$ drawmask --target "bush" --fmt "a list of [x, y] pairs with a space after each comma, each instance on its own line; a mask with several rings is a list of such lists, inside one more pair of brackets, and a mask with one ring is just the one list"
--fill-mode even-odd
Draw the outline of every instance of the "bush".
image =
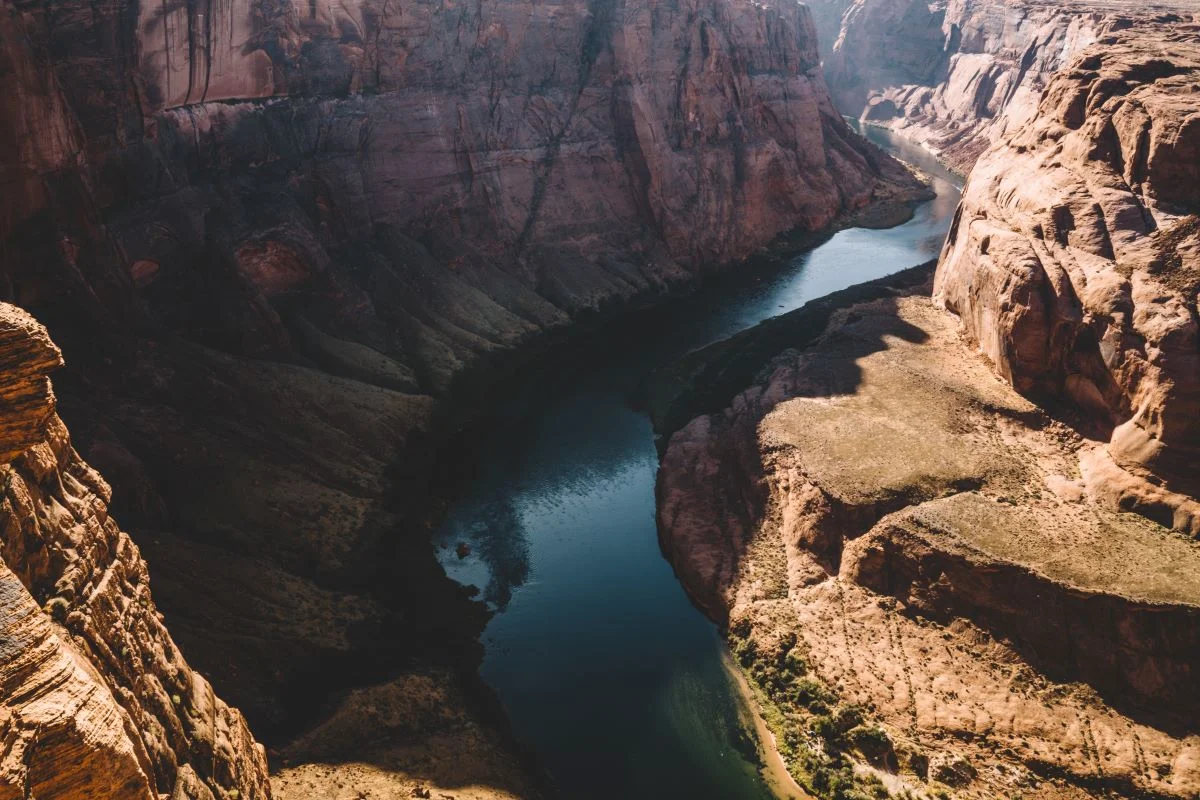
[[830, 706], [836, 704], [838, 699], [836, 695], [818, 682], [805, 678], [801, 678], [794, 684], [794, 699], [797, 704], [816, 714], [826, 714]]
[[850, 730], [862, 724], [864, 720], [864, 713], [861, 707], [855, 704], [849, 704], [838, 708], [833, 715], [833, 720], [840, 734], [844, 734]]
[[840, 739], [840, 735], [831, 716], [827, 715], [817, 715], [812, 722], [812, 729], [816, 735], [826, 742], [827, 745], [832, 746], [836, 745]]
[[51, 618], [60, 623], [64, 621], [70, 608], [70, 604], [64, 597], [56, 596], [47, 601], [43, 609]]
[[783, 667], [796, 676], [804, 676], [808, 670], [807, 664], [802, 655], [795, 649], [788, 651], [783, 660]]
[[850, 766], [833, 767], [819, 766], [811, 771], [812, 790], [821, 797], [831, 800], [873, 800], [873, 798], [886, 798], [888, 794], [886, 788], [875, 775], [856, 776]]
[[875, 726], [860, 726], [851, 730], [847, 735], [848, 740], [868, 761], [876, 766], [891, 766], [894, 761], [895, 756], [892, 742], [885, 731]]
[[757, 656], [757, 645], [752, 639], [739, 639], [734, 642], [731, 649], [739, 664], [745, 667], [749, 667], [755, 660]]

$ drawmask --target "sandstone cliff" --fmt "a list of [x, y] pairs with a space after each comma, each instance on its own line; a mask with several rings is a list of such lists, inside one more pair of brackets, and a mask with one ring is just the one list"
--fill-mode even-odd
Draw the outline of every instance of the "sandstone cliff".
[[[663, 455], [658, 491], [662, 547], [698, 603], [727, 626], [731, 647], [754, 680], [791, 769], [820, 796], [843, 796], [855, 783], [971, 797], [1193, 796], [1199, 788], [1200, 544], [1197, 540], [1196, 382], [1200, 377], [1197, 301], [1195, 155], [1200, 29], [1193, 25], [1147, 25], [1106, 35], [1048, 82], [1035, 118], [986, 151], [971, 174], [934, 279], [914, 294], [910, 274], [842, 298], [840, 312], [825, 301], [689, 357], [664, 383], [687, 386], [678, 376], [729, 376], [758, 371], [752, 387], [718, 405], [701, 391], [696, 402], [725, 410], [696, 417], [674, 433]], [[797, 333], [790, 349], [763, 364], [780, 331]], [[671, 423], [688, 402], [671, 398], [660, 420]], [[809, 329], [816, 319], [829, 321], [819, 340]]]
[[1175, 25], [1157, 30], [1109, 35], [1049, 83], [1035, 121], [1009, 136], [981, 158], [967, 185], [938, 270], [934, 299], [960, 316], [967, 334], [1010, 383], [1025, 393], [1046, 393], [1067, 398], [1111, 443], [1085, 466], [1089, 490], [1115, 507], [1132, 509], [1193, 535], [1200, 535], [1200, 506], [1192, 499], [1200, 493], [1200, 324], [1196, 310], [1200, 283], [1200, 196], [1197, 192], [1200, 139], [1195, 92], [1200, 89], [1200, 26]]
[[5, 413], [0, 435], [2, 493], [0, 497], [0, 611], [4, 643], [0, 669], [0, 737], [5, 742], [0, 767], [0, 798], [110, 798], [118, 800], [269, 798], [265, 753], [252, 737], [241, 714], [220, 700], [206, 680], [189, 666], [165, 628], [151, 596], [147, 568], [136, 546], [107, 513], [111, 489], [73, 450], [66, 429], [56, 415], [47, 373], [61, 365], [61, 356], [41, 326], [20, 309], [0, 303], [0, 405]]
[[836, 104], [843, 113], [893, 128], [937, 151], [950, 166], [966, 173], [983, 150], [1009, 132], [1018, 131], [1035, 117], [1039, 98], [1051, 76], [1097, 40], [1115, 31], [1192, 19], [1195, 9], [1185, 2], [1123, 2], [1119, 0], [938, 0], [814, 0], [825, 57], [826, 75]]

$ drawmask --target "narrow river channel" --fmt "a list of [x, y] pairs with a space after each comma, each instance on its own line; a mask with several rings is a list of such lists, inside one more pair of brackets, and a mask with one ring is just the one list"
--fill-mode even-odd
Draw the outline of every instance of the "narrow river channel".
[[[847, 229], [800, 255], [775, 273], [722, 280], [653, 314], [640, 315], [612, 337], [557, 363], [519, 396], [500, 398], [493, 429], [481, 447], [479, 469], [450, 510], [438, 537], [445, 568], [456, 581], [477, 586], [497, 612], [485, 632], [483, 678], [496, 690], [518, 737], [534, 751], [563, 798], [685, 798], [733, 800], [773, 797], [759, 770], [753, 724], [723, 663], [723, 645], [713, 624], [693, 607], [658, 549], [654, 489], [658, 460], [650, 420], [631, 403], [645, 375], [684, 352], [728, 336], [833, 291], [922, 263], [937, 255], [957, 203], [961, 182], [923, 151], [878, 129], [867, 129], [868, 138], [933, 176], [937, 198], [920, 206], [911, 222], [888, 230]], [[470, 555], [460, 560], [453, 552], [460, 541], [470, 545]]]

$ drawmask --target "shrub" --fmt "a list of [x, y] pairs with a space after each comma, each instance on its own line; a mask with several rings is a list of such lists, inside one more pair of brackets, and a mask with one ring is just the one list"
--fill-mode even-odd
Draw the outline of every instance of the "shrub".
[[807, 664], [802, 655], [794, 648], [788, 651], [783, 660], [783, 667], [796, 676], [804, 676], [808, 670]]
[[893, 745], [886, 732], [876, 726], [858, 726], [847, 733], [847, 740], [866, 757], [868, 761], [877, 766], [890, 766], [894, 759]]
[[816, 735], [826, 742], [827, 745], [832, 746], [837, 744], [840, 736], [836, 726], [831, 716], [827, 715], [817, 715], [812, 722], [812, 729]]
[[[812, 770], [812, 788], [819, 796], [833, 800], [872, 800], [872, 798], [887, 797], [887, 789], [875, 775], [856, 776], [850, 766], [833, 767], [819, 766]], [[882, 795], [878, 794], [882, 789]]]
[[807, 678], [801, 678], [795, 682], [793, 698], [797, 704], [806, 708], [811, 712], [817, 714], [824, 714], [828, 712], [828, 708], [837, 702], [837, 696], [819, 683]]
[[751, 631], [751, 621], [744, 617], [732, 623], [729, 629], [730, 635], [739, 639], [744, 639], [748, 637]]
[[843, 734], [863, 723], [864, 715], [862, 708], [854, 703], [837, 708], [833, 715], [833, 720], [838, 730], [839, 734]]
[[59, 622], [64, 621], [70, 608], [69, 602], [64, 597], [56, 596], [47, 601], [43, 609], [53, 619]]
[[744, 667], [749, 667], [750, 664], [755, 661], [757, 654], [757, 646], [753, 640], [749, 639], [739, 639], [734, 642], [732, 648], [732, 652], [739, 663]]

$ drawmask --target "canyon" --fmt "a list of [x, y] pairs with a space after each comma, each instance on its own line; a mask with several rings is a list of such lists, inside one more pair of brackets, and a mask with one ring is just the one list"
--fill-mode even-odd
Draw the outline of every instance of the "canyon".
[[656, 422], [670, 436], [659, 473], [659, 526], [664, 550], [698, 604], [725, 626], [735, 655], [753, 679], [782, 753], [799, 781], [823, 797], [875, 790], [977, 797], [1193, 796], [1200, 786], [1195, 672], [1200, 644], [1200, 548], [1197, 544], [1195, 405], [1200, 362], [1194, 182], [1200, 25], [1176, 16], [1108, 27], [1047, 80], [1032, 117], [1000, 133], [979, 126], [972, 135], [994, 140], [975, 161], [939, 261], [795, 312], [685, 358], [657, 380]]
[[[849, 131], [825, 92], [812, 22], [805, 8], [787, 3], [445, 3], [230, 1], [152, 4], [7, 1], [0, 19], [0, 74], [10, 88], [0, 102], [0, 297], [34, 313], [66, 355], [54, 388], [74, 446], [111, 484], [111, 511], [151, 566], [155, 601], [194, 673], [206, 675], [271, 747], [279, 797], [337, 793], [346, 782], [342, 762], [361, 760], [355, 780], [383, 792], [427, 791], [427, 785], [534, 796], [540, 791], [475, 670], [488, 609], [444, 575], [428, 538], [487, 388], [571, 330], [689, 288], [721, 267], [733, 267], [786, 231], [819, 229], [875, 200], [903, 209], [927, 191], [896, 162]], [[433, 764], [439, 745], [456, 758], [467, 741], [480, 764], [475, 777]], [[55, 427], [59, 473], [87, 470]], [[177, 786], [169, 769], [147, 781], [162, 794]], [[210, 770], [198, 773], [209, 792], [232, 796]], [[115, 668], [87, 652], [79, 658], [104, 678]], [[139, 720], [153, 699], [137, 697], [122, 707]], [[200, 757], [172, 741], [173, 758], [183, 766]], [[261, 759], [246, 765], [263, 792]]]
[[536, 798], [555, 792], [478, 672], [496, 599], [452, 580], [431, 538], [471, 466], [490, 414], [565, 342], [609, 329], [731, 274], [753, 280], [838, 227], [895, 225], [933, 194], [912, 171], [853, 131], [842, 114], [894, 130], [970, 176], [938, 262], [856, 286], [685, 356], [641, 387], [661, 438], [656, 511], [661, 548], [693, 602], [721, 627], [788, 768], [808, 792], [838, 799], [882, 792], [977, 797], [1193, 796], [1200, 788], [1196, 653], [1200, 651], [1200, 476], [1196, 94], [1200, 81], [1200, 25], [1180, 4], [1107, 0], [606, 1], [189, 0], [177, 3], [5, 0], [0, 25], [0, 361], [4, 650], [0, 797], [337, 798], [389, 797]]

